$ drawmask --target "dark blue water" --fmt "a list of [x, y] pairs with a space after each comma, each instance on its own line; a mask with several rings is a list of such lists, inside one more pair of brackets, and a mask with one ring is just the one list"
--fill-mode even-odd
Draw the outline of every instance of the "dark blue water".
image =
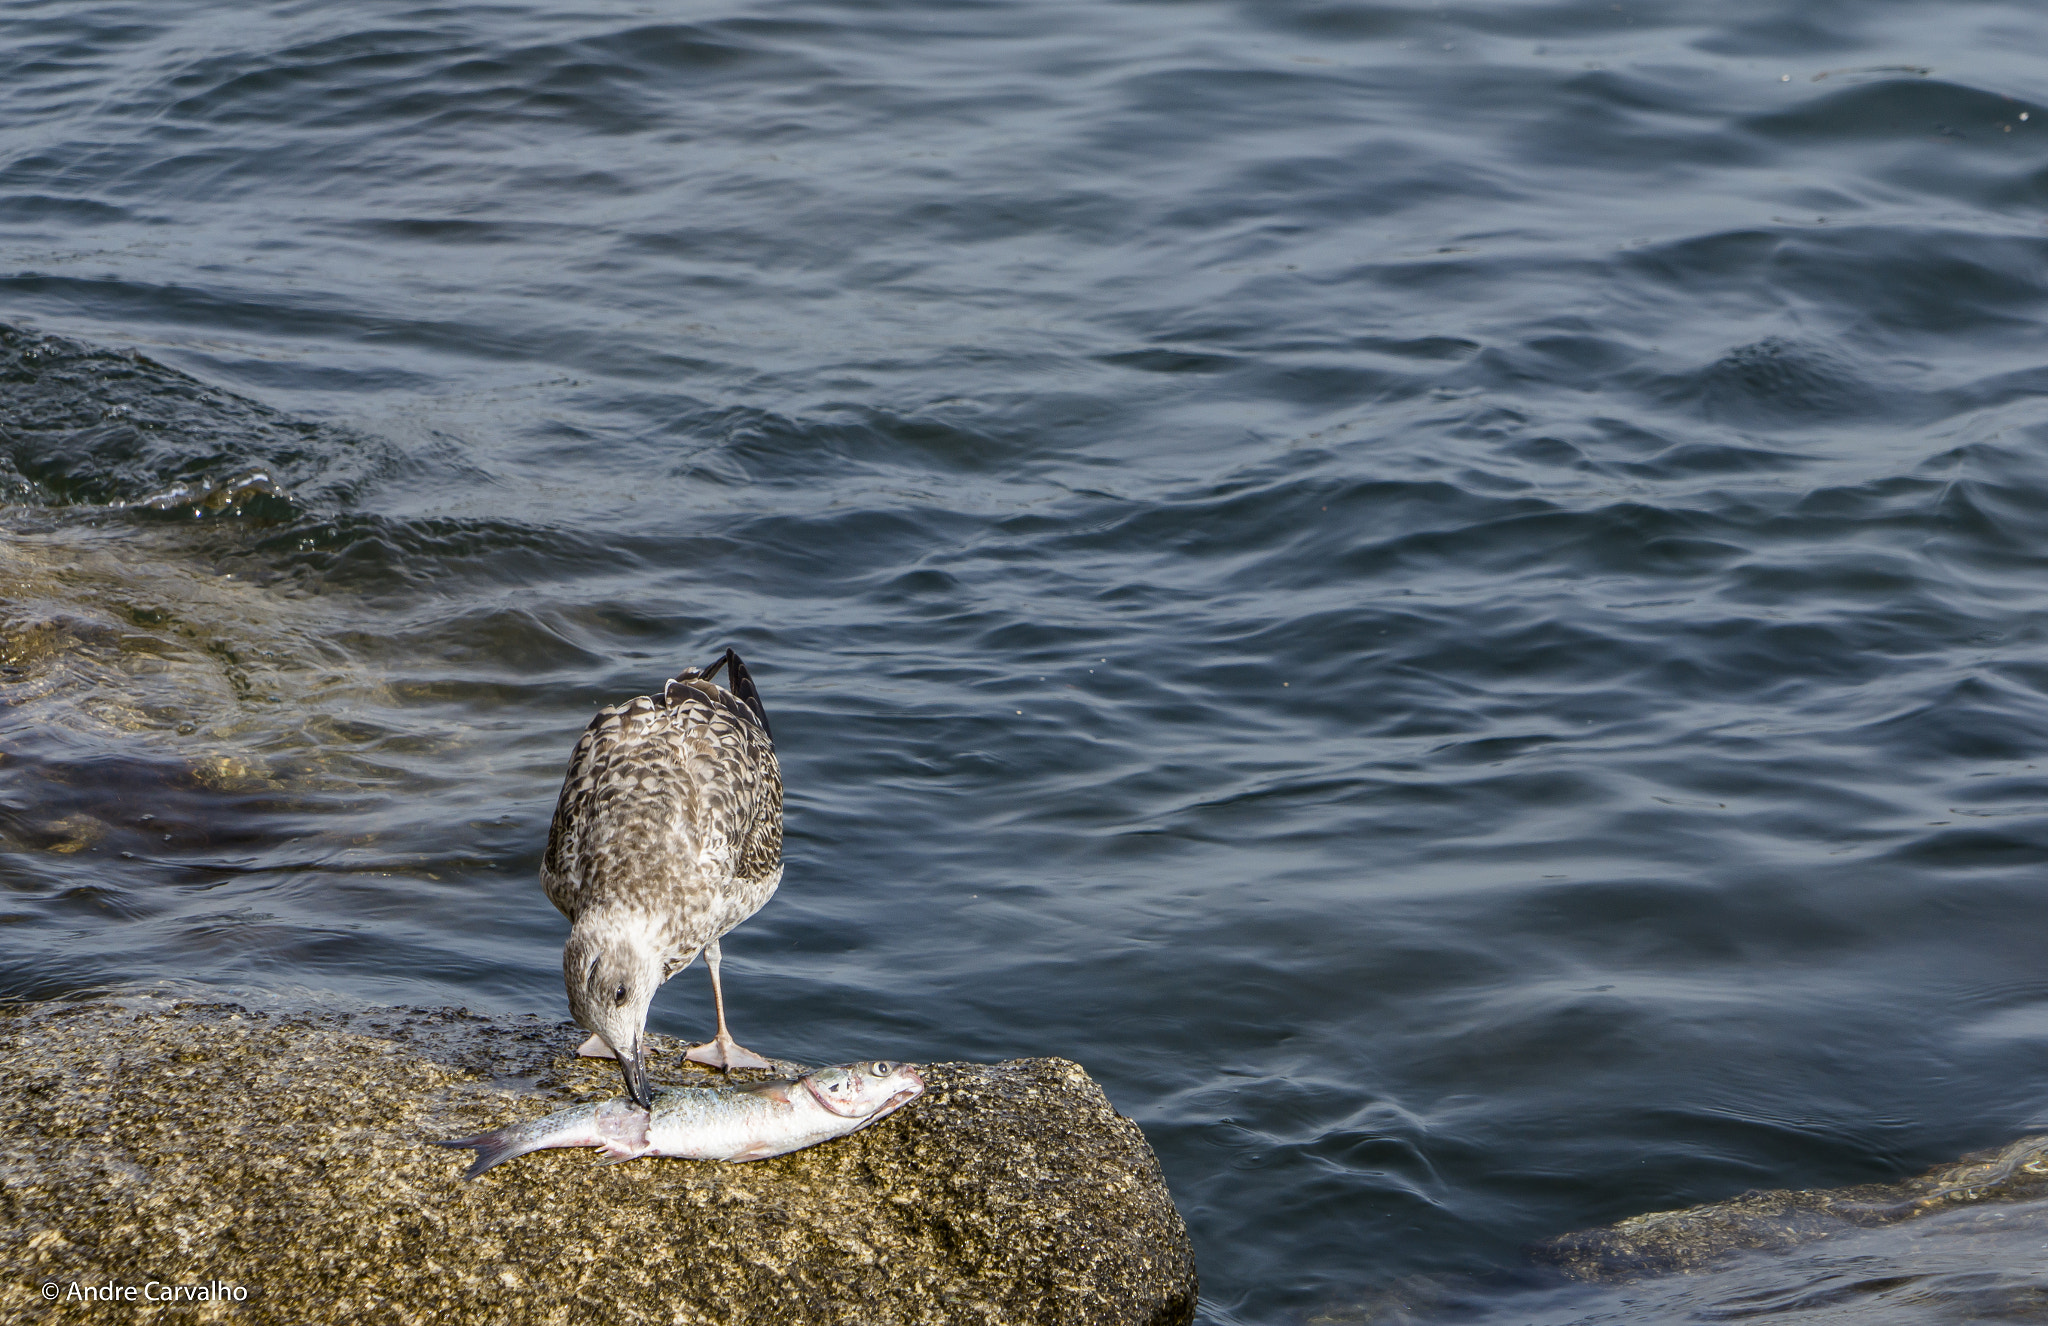
[[[560, 922], [534, 878], [564, 760], [591, 711], [736, 645], [772, 714], [790, 796], [783, 892], [725, 945], [735, 1033], [789, 1058], [1072, 1056], [1146, 1129], [1196, 1237], [1207, 1322], [1680, 1319], [1719, 1310], [1712, 1286], [1629, 1302], [1551, 1286], [1523, 1249], [1559, 1232], [1756, 1188], [1881, 1181], [2048, 1124], [2048, 768], [2048, 118], [2047, 11], [2022, 3], [967, 3], [150, 5], [20, 0], [0, 12], [0, 324], [0, 884], [0, 992], [39, 997], [161, 979], [561, 1015]], [[709, 984], [692, 970], [657, 1001], [660, 1030], [705, 1035]]]

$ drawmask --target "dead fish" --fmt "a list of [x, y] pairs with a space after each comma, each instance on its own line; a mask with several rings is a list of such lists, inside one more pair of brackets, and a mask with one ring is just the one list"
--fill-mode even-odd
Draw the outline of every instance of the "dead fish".
[[912, 1066], [886, 1060], [821, 1068], [792, 1079], [710, 1087], [663, 1087], [654, 1089], [652, 1110], [642, 1109], [626, 1096], [583, 1105], [472, 1137], [434, 1143], [441, 1146], [473, 1149], [477, 1154], [465, 1177], [473, 1179], [502, 1162], [543, 1148], [601, 1147], [609, 1164], [649, 1156], [743, 1162], [784, 1154], [857, 1131], [906, 1104], [924, 1090], [924, 1081]]

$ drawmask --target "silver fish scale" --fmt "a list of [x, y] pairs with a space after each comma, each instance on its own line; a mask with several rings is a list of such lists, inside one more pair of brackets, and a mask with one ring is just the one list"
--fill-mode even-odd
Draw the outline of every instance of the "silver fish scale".
[[692, 679], [671, 682], [661, 697], [644, 696], [600, 710], [578, 742], [569, 763], [540, 874], [546, 894], [573, 923], [591, 909], [619, 909], [652, 931], [667, 958], [664, 980], [769, 901], [781, 878], [782, 783], [771, 739], [732, 694], [714, 683]]

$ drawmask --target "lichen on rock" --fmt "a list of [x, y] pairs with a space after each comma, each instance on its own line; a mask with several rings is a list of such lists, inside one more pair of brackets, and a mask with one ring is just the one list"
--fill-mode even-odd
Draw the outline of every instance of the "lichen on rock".
[[1850, 1233], [1978, 1207], [2026, 1207], [2037, 1225], [2048, 1215], [2048, 1137], [2030, 1135], [1996, 1150], [1975, 1153], [1894, 1184], [1866, 1184], [1832, 1189], [1751, 1191], [1711, 1204], [1634, 1216], [1606, 1227], [1580, 1231], [1550, 1239], [1536, 1249], [1540, 1258], [1580, 1280], [1625, 1280], [1649, 1275], [1706, 1270], [1741, 1252], [1782, 1252]]
[[[924, 1066], [926, 1095], [865, 1131], [806, 1151], [740, 1166], [664, 1159], [605, 1166], [576, 1151], [539, 1152], [465, 1182], [466, 1155], [427, 1145], [618, 1092], [613, 1065], [572, 1057], [581, 1032], [566, 1023], [488, 1020], [459, 1010], [371, 1009], [345, 1013], [264, 1013], [226, 1004], [140, 996], [12, 1006], [0, 1018], [0, 1111], [0, 1236], [13, 1248], [3, 1292], [9, 1318], [42, 1313], [45, 1281], [60, 1287], [46, 1320], [105, 1320], [109, 1304], [64, 1302], [69, 1285], [232, 1285], [247, 1296], [181, 1304], [122, 1303], [123, 1319], [143, 1321], [569, 1322], [756, 1323], [1060, 1323], [1147, 1326], [1192, 1320], [1196, 1276], [1188, 1239], [1147, 1143], [1078, 1065], [1055, 1059]], [[656, 1063], [669, 1081], [697, 1072], [658, 1037]]]

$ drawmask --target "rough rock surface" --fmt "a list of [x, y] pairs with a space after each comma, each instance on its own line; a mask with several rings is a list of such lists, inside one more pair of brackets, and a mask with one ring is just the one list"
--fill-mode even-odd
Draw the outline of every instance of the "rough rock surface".
[[[1784, 1251], [1858, 1230], [1893, 1225], [1938, 1213], [1964, 1214], [1966, 1208], [1983, 1207], [1987, 1225], [2008, 1226], [2017, 1212], [2048, 1229], [2048, 1150], [2048, 1136], [2032, 1136], [1994, 1151], [1978, 1152], [1897, 1184], [1868, 1184], [1835, 1189], [1752, 1191], [1722, 1202], [1631, 1217], [1612, 1226], [1564, 1235], [1541, 1244], [1536, 1253], [1578, 1280], [1606, 1280], [1709, 1269], [1742, 1251]], [[1951, 1236], [1968, 1230], [1950, 1228]]]
[[[4, 1320], [462, 1323], [503, 1321], [708, 1324], [1183, 1323], [1193, 1319], [1196, 1279], [1188, 1238], [1147, 1143], [1076, 1064], [1051, 1059], [925, 1066], [926, 1095], [861, 1133], [802, 1152], [741, 1166], [665, 1159], [602, 1166], [587, 1151], [545, 1151], [505, 1164], [472, 1184], [460, 1178], [470, 1154], [426, 1146], [618, 1092], [614, 1066], [571, 1056], [581, 1032], [565, 1023], [491, 1021], [456, 1010], [386, 1009], [343, 1014], [265, 1014], [230, 1005], [135, 997], [0, 1009], [0, 1241], [11, 1251], [0, 1284]], [[168, 1306], [140, 1301], [148, 1284], [239, 1287], [247, 1297]], [[135, 1303], [76, 1302], [69, 1287], [112, 1283]], [[658, 1078], [682, 1082], [692, 1070], [657, 1039]]]

